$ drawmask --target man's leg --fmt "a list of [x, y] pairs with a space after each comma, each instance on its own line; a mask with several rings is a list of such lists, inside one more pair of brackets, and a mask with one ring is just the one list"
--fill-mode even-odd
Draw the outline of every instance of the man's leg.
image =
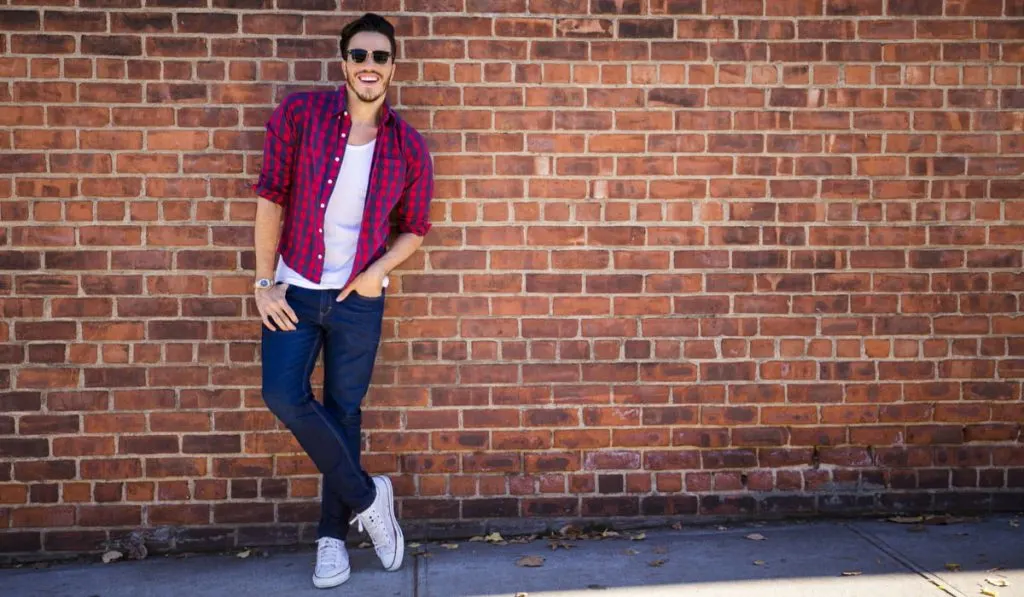
[[338, 499], [357, 512], [366, 509], [373, 503], [376, 493], [373, 483], [359, 465], [358, 454], [351, 451], [342, 426], [330, 416], [322, 404], [314, 399], [310, 379], [317, 358], [324, 341], [323, 314], [328, 313], [333, 299], [330, 292], [304, 289], [292, 286], [288, 291], [288, 301], [300, 320], [294, 331], [272, 331], [263, 327], [262, 346], [263, 368], [263, 397], [268, 407], [289, 429], [326, 479], [331, 487], [336, 488]]
[[[368, 299], [353, 293], [341, 303], [336, 303], [325, 320], [324, 353], [324, 406], [339, 424], [348, 449], [358, 464], [361, 451], [361, 404], [368, 390], [380, 340], [384, 301], [383, 297]], [[321, 517], [318, 533], [320, 537], [329, 536], [345, 540], [354, 511], [340, 499], [340, 491], [324, 477]], [[371, 482], [366, 474], [367, 483]]]

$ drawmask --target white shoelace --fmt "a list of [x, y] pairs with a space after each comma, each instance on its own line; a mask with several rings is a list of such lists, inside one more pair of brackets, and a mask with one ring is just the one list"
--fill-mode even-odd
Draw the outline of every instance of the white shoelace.
[[320, 541], [318, 552], [318, 561], [331, 566], [341, 566], [341, 550], [337, 541]]
[[365, 532], [369, 534], [374, 545], [378, 547], [390, 546], [392, 537], [386, 532], [384, 522], [380, 514], [372, 508], [365, 513], [368, 523], [364, 528], [363, 522], [361, 517], [357, 516], [349, 523], [356, 522], [360, 533]]

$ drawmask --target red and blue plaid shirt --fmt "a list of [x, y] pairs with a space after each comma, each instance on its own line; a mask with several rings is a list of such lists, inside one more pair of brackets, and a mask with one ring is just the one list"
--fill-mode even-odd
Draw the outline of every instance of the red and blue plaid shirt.
[[[346, 89], [343, 85], [336, 91], [297, 92], [290, 95], [275, 109], [267, 123], [261, 174], [253, 188], [258, 195], [284, 208], [283, 226], [278, 251], [286, 264], [308, 280], [319, 284], [323, 271], [325, 245], [323, 228], [327, 205], [335, 184], [345, 184], [337, 179], [345, 151], [352, 120], [346, 108]], [[430, 230], [429, 207], [433, 192], [433, 170], [429, 152], [424, 138], [385, 103], [382, 108], [359, 239], [349, 282], [386, 252], [393, 218], [398, 231], [424, 236]]]

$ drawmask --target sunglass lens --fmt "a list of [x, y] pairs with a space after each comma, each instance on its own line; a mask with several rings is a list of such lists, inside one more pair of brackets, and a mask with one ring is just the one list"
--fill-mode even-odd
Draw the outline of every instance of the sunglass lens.
[[374, 61], [378, 64], [385, 64], [389, 61], [390, 57], [390, 52], [386, 51], [373, 51], [373, 57]]
[[365, 50], [355, 49], [349, 51], [349, 55], [355, 63], [363, 63], [366, 59], [369, 53]]

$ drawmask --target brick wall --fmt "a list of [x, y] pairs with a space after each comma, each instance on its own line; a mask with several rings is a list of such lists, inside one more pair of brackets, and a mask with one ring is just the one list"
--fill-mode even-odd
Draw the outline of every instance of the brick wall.
[[344, 22], [367, 8], [395, 17], [402, 39], [393, 103], [430, 141], [436, 165], [435, 230], [393, 285], [374, 388], [365, 411], [368, 468], [394, 476], [404, 520], [480, 521], [486, 518], [653, 516], [1019, 508], [1024, 493], [1022, 259], [1024, 232], [1024, 1], [1014, 0], [366, 0], [1, 0], [0, 41], [0, 548], [7, 553], [92, 551], [143, 527], [160, 547], [175, 549], [309, 540], [319, 479], [292, 439], [263, 407], [259, 394], [259, 326], [250, 298], [253, 195], [267, 115], [290, 90], [332, 86], [340, 79], [335, 36]]

